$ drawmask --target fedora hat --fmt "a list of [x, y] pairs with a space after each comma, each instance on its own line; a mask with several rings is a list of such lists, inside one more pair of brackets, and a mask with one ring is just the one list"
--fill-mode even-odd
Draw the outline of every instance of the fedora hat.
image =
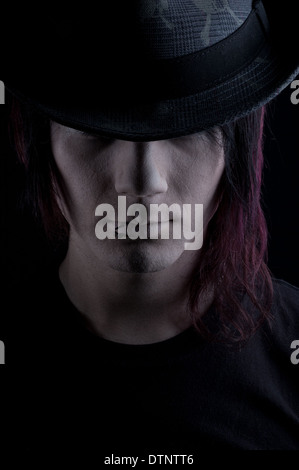
[[299, 72], [299, 53], [293, 50], [296, 39], [298, 2], [265, 0], [133, 0], [129, 2], [113, 1], [99, 3], [98, 10], [83, 9], [81, 3], [64, 15], [60, 10], [41, 8], [33, 13], [15, 11], [4, 34], [6, 43], [1, 79], [10, 92], [59, 123], [81, 130], [124, 140], [145, 141], [165, 139], [186, 135], [226, 123], [243, 116], [265, 104], [280, 93]]

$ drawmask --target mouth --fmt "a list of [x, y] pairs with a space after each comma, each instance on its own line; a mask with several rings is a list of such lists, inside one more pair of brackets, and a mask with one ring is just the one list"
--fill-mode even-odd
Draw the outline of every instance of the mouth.
[[[136, 226], [149, 226], [153, 225], [164, 224], [169, 223], [169, 224], [173, 223], [173, 219], [158, 220], [158, 222], [155, 218], [154, 220], [143, 221], [136, 223]], [[109, 220], [107, 220], [107, 225], [111, 226], [115, 226], [116, 230], [121, 227], [128, 227], [128, 226], [134, 219], [133, 217], [131, 220], [127, 220], [117, 225], [115, 223], [119, 221]]]
[[[172, 220], [162, 221], [158, 221], [154, 220], [156, 221], [150, 221], [143, 223], [142, 222], [136, 224], [136, 231], [138, 231], [138, 229], [143, 229], [141, 228], [147, 227], [148, 231], [151, 227], [163, 226], [167, 224], [171, 225], [173, 221]], [[127, 231], [130, 222], [126, 222], [126, 223], [117, 225], [115, 229], [117, 231], [119, 231], [120, 229], [124, 230], [125, 227]]]

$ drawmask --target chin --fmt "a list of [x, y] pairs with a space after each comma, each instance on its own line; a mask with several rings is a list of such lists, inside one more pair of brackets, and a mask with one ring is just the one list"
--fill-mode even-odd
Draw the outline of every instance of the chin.
[[184, 251], [184, 246], [180, 243], [169, 243], [167, 239], [168, 245], [163, 242], [151, 244], [146, 243], [133, 243], [121, 249], [114, 250], [113, 255], [114, 259], [110, 259], [109, 265], [113, 269], [119, 271], [131, 273], [151, 273], [161, 271], [174, 264], [180, 257]]

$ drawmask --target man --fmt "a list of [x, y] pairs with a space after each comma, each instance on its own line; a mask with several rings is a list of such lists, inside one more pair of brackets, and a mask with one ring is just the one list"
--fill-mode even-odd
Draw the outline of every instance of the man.
[[[14, 389], [18, 422], [28, 450], [44, 449], [90, 448], [102, 456], [115, 449], [134, 452], [183, 453], [214, 449], [299, 449], [298, 387], [290, 358], [290, 345], [298, 330], [298, 290], [280, 281], [273, 281], [265, 264], [266, 228], [260, 204], [264, 106], [298, 74], [298, 60], [285, 54], [294, 37], [291, 27], [280, 39], [280, 27], [287, 24], [283, 11], [267, 2], [233, 1], [227, 2], [133, 2], [116, 10], [106, 5], [95, 22], [86, 14], [73, 21], [52, 17], [38, 32], [46, 38], [50, 27], [56, 32], [42, 53], [39, 73], [21, 81], [14, 74], [6, 75], [11, 111], [10, 124], [17, 155], [27, 174], [27, 197], [52, 240], [66, 248], [48, 273], [42, 273], [33, 288], [31, 279], [21, 288], [22, 309], [18, 298], [13, 305], [16, 324], [9, 362], [18, 369], [17, 381], [22, 381], [24, 372], [20, 350], [26, 350], [28, 390]], [[152, 210], [163, 203], [161, 220], [155, 219]], [[77, 33], [87, 18], [89, 30], [86, 36]], [[55, 68], [49, 60], [49, 50], [54, 51]], [[29, 36], [25, 49], [35, 41]], [[15, 51], [20, 62], [23, 52]]]

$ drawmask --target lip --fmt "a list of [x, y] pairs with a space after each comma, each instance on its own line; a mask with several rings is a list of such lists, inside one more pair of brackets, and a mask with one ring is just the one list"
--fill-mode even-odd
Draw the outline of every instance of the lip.
[[[155, 226], [161, 226], [165, 224], [169, 224], [173, 221], [161, 221], [155, 222], [157, 221], [153, 221], [145, 224], [139, 224], [140, 227], [147, 227], [149, 228]], [[116, 229], [117, 230], [122, 226], [117, 226]], [[126, 223], [126, 227], [128, 227], [129, 223]]]
[[149, 221], [148, 220], [147, 225], [161, 223], [170, 223], [174, 221], [171, 219], [166, 219], [168, 220], [162, 220], [157, 221], [155, 220]]
[[[169, 219], [160, 221], [152, 220], [148, 221], [145, 223], [137, 223], [141, 226], [143, 226], [148, 225], [146, 226], [155, 225], [168, 223], [172, 223], [173, 221], [173, 219]], [[124, 225], [129, 226], [127, 225], [135, 219], [130, 219], [132, 220], [126, 220], [124, 223], [117, 226], [115, 227], [117, 228]], [[108, 220], [107, 219], [107, 224], [111, 224], [116, 225], [116, 221]]]

